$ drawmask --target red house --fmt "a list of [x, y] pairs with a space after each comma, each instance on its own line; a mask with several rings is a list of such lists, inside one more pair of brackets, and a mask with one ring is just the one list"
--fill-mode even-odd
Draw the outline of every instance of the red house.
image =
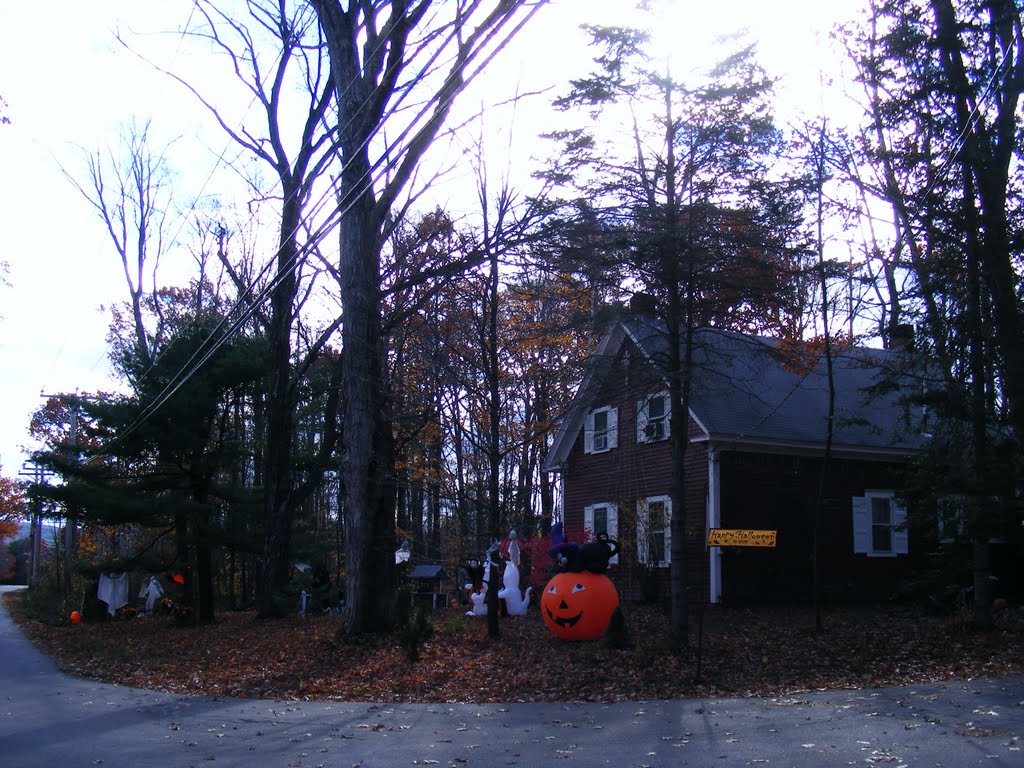
[[[640, 314], [618, 321], [602, 338], [593, 364], [555, 438], [544, 467], [560, 477], [562, 512], [566, 530], [606, 531], [621, 544], [610, 571], [624, 600], [665, 600], [668, 596], [672, 515], [685, 514], [687, 579], [697, 599], [713, 602], [784, 601], [807, 598], [811, 594], [813, 530], [825, 448], [829, 391], [824, 360], [810, 349], [714, 329], [701, 329], [694, 334], [684, 511], [671, 508], [670, 401], [664, 376], [667, 344], [663, 326]], [[890, 595], [910, 570], [913, 545], [904, 524], [907, 514], [899, 500], [902, 467], [924, 444], [921, 410], [905, 406], [900, 393], [880, 385], [906, 351], [850, 348], [833, 352], [835, 414], [830, 467], [825, 479], [819, 541], [819, 574], [824, 594], [834, 599], [862, 599]], [[708, 547], [709, 529], [751, 529], [776, 531], [776, 547]]]

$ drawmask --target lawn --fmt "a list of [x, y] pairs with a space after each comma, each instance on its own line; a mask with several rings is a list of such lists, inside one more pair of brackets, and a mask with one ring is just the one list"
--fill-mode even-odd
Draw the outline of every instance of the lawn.
[[667, 652], [668, 623], [660, 611], [650, 607], [626, 606], [625, 616], [632, 647], [612, 650], [604, 642], [570, 643], [557, 638], [547, 630], [534, 606], [526, 616], [501, 618], [499, 639], [488, 638], [485, 619], [464, 616], [458, 608], [435, 612], [435, 636], [422, 646], [420, 660], [412, 664], [393, 637], [369, 637], [356, 640], [339, 637], [340, 617], [257, 620], [253, 614], [222, 612], [214, 625], [177, 629], [168, 617], [158, 616], [54, 627], [27, 618], [16, 595], [8, 595], [8, 607], [26, 635], [67, 673], [95, 680], [180, 693], [259, 698], [395, 702], [481, 702], [604, 701], [698, 697], [791, 695], [803, 692], [1024, 675], [1024, 610], [1011, 606], [1000, 613], [996, 631], [977, 634], [955, 617], [931, 617], [908, 605], [830, 609], [824, 613], [825, 632], [815, 633], [812, 611], [804, 607], [748, 609], [713, 607], [692, 618], [690, 650], [676, 654]]

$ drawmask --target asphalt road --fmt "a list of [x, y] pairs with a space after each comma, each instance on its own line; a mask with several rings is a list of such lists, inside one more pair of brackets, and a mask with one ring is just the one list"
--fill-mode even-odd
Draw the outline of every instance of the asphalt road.
[[[843, 766], [1024, 767], [1024, 678], [796, 695], [781, 698], [683, 700], [601, 704], [590, 703], [474, 705], [457, 703], [409, 705], [243, 700], [181, 696], [96, 683], [64, 676], [18, 632], [4, 608], [0, 608], [0, 762], [4, 768], [246, 766], [365, 768], [436, 765], [445, 767], [570, 766], [755, 766], [805, 768]], [[551, 674], [552, 670], [516, 670], [522, 674]]]

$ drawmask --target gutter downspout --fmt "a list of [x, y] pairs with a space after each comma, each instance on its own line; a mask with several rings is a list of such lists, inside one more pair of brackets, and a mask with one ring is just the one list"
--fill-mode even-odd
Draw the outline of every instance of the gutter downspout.
[[[708, 496], [707, 500], [705, 541], [707, 541], [707, 530], [721, 527], [721, 492], [718, 453], [717, 448], [709, 447], [708, 452]], [[722, 593], [722, 564], [720, 547], [708, 547], [709, 553], [709, 592], [708, 599], [711, 604], [720, 604]]]

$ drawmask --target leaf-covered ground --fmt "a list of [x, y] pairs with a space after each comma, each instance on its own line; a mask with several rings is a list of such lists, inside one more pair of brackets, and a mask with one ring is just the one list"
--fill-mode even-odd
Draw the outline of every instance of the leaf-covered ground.
[[258, 620], [250, 613], [222, 613], [215, 625], [176, 629], [167, 617], [143, 617], [122, 621], [54, 627], [26, 619], [13, 599], [8, 605], [24, 632], [66, 672], [95, 680], [180, 693], [270, 698], [395, 702], [490, 702], [651, 699], [782, 694], [812, 690], [869, 687], [1024, 675], [1024, 612], [1006, 608], [992, 633], [974, 633], [952, 619], [926, 617], [910, 607], [839, 609], [825, 612], [825, 632], [817, 635], [809, 609], [708, 609], [702, 621], [692, 618], [690, 651], [679, 654], [666, 653], [667, 622], [659, 610], [628, 606], [625, 613], [632, 648], [616, 651], [599, 642], [567, 643], [550, 634], [534, 607], [527, 616], [502, 618], [500, 639], [488, 639], [485, 619], [464, 617], [459, 610], [438, 611], [435, 637], [423, 645], [419, 662], [410, 663], [394, 638], [379, 637], [355, 642], [338, 639], [340, 618]]

